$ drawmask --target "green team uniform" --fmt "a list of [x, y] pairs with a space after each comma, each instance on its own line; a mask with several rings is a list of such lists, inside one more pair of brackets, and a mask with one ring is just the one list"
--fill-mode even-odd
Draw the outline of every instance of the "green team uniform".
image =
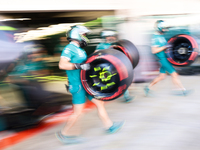
[[[113, 44], [110, 43], [101, 43], [97, 45], [96, 50], [100, 50], [107, 49]], [[127, 99], [129, 98], [129, 93], [127, 89], [124, 93], [124, 98]]]
[[[160, 73], [164, 73], [168, 72], [170, 74], [174, 72], [175, 72], [175, 70], [171, 63], [168, 61], [165, 53], [164, 50], [160, 52], [155, 54], [159, 59], [159, 61], [161, 65], [160, 69]], [[152, 46], [161, 47], [166, 45], [167, 43], [167, 42], [164, 36], [160, 34], [154, 34], [152, 38]]]
[[111, 46], [111, 43], [101, 43], [97, 45], [96, 50], [100, 50], [107, 49]]
[[[83, 87], [81, 82], [80, 71], [82, 70], [78, 69], [76, 70], [66, 70], [66, 73], [68, 77], [69, 85], [69, 90], [72, 95], [72, 103], [75, 104], [82, 104], [86, 102], [86, 95], [90, 101], [93, 97], [88, 94], [87, 93]], [[87, 57], [87, 55], [85, 51], [79, 47], [74, 43], [72, 42], [66, 46], [62, 52], [61, 57], [65, 57], [66, 58], [72, 63], [82, 63], [86, 61]]]

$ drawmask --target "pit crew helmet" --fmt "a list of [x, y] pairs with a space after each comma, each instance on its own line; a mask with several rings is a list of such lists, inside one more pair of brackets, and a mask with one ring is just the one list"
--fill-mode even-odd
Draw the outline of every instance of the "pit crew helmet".
[[73, 25], [69, 31], [68, 31], [66, 35], [67, 37], [67, 39], [69, 42], [73, 40], [78, 41], [80, 45], [81, 48], [82, 46], [82, 48], [87, 46], [89, 42], [89, 40], [86, 36], [86, 34], [90, 32], [91, 31], [84, 26], [78, 25], [74, 26]]
[[117, 36], [117, 32], [115, 30], [107, 29], [108, 30], [103, 30], [101, 33], [101, 37], [104, 38], [112, 36], [116, 37]]
[[162, 33], [167, 32], [164, 30], [169, 29], [165, 26], [165, 22], [162, 20], [157, 20], [156, 23], [156, 29], [157, 31]]

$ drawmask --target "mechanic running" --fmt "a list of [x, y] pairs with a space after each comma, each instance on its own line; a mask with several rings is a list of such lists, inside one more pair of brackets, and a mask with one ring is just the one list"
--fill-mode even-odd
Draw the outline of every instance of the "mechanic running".
[[167, 73], [171, 75], [173, 83], [182, 91], [180, 95], [186, 96], [187, 95], [192, 92], [190, 91], [192, 90], [186, 90], [183, 86], [179, 78], [177, 73], [172, 65], [167, 59], [165, 52], [166, 49], [171, 48], [172, 48], [172, 45], [168, 44], [164, 36], [164, 33], [168, 31], [168, 29], [166, 26], [164, 21], [162, 20], [158, 20], [155, 24], [156, 32], [153, 36], [152, 41], [152, 48], [151, 46], [152, 53], [156, 55], [159, 60], [161, 66], [160, 68], [160, 72], [159, 76], [154, 79], [149, 85], [144, 88], [145, 95], [147, 96], [151, 93], [150, 92], [151, 87], [157, 83], [162, 80], [166, 78]]

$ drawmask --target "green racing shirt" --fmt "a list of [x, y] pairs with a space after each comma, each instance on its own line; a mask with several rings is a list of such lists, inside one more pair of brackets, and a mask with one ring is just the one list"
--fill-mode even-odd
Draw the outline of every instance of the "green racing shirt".
[[[67, 59], [72, 63], [82, 63], [86, 61], [87, 57], [87, 55], [85, 51], [77, 45], [75, 45], [77, 44], [72, 42], [66, 46], [63, 50], [61, 56], [61, 57], [65, 57]], [[81, 84], [80, 71], [82, 70], [78, 69], [76, 70], [66, 70], [66, 73], [68, 77], [69, 84], [73, 85], [76, 84]]]
[[[156, 33], [158, 34], [154, 34], [152, 38], [152, 46], [161, 47], [166, 45], [167, 43], [166, 39], [165, 39], [164, 35], [160, 34]], [[164, 58], [166, 58], [166, 54], [165, 54], [164, 50], [160, 52], [155, 54], [159, 59]]]

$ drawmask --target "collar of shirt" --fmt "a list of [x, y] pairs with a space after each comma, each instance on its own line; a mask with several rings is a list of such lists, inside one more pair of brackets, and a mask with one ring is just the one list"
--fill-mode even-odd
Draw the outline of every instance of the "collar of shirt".
[[80, 47], [80, 45], [74, 42], [70, 42], [70, 44], [72, 44], [78, 47]]

